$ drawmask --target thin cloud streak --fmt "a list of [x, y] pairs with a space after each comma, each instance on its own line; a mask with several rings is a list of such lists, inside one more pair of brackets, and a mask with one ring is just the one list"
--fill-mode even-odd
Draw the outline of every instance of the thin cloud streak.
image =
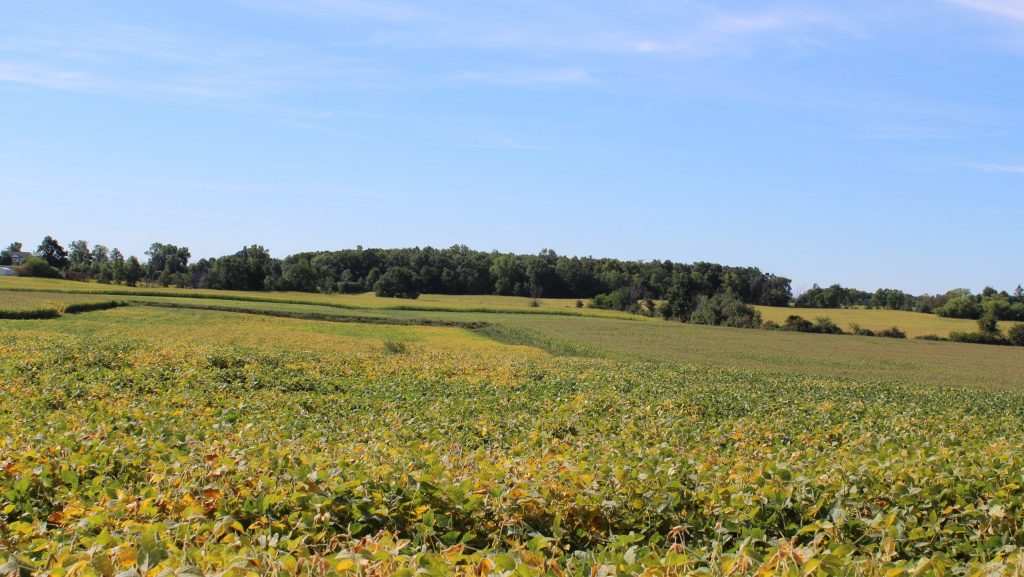
[[499, 85], [514, 86], [531, 86], [577, 84], [583, 83], [591, 80], [591, 76], [586, 70], [577, 68], [552, 69], [532, 68], [524, 68], [493, 72], [466, 72], [456, 75], [456, 80], [468, 81]]
[[229, 0], [238, 5], [253, 9], [295, 13], [310, 16], [335, 16], [395, 22], [406, 22], [431, 18], [431, 14], [420, 7], [408, 3], [389, 1], [367, 0], [301, 0], [291, 1], [269, 0]]
[[985, 164], [972, 164], [967, 166], [973, 169], [984, 172], [989, 173], [1024, 174], [1024, 165]]
[[43, 67], [23, 63], [5, 62], [0, 62], [0, 83], [11, 83], [59, 90], [74, 91], [93, 91], [96, 87], [94, 81], [85, 74], [76, 71], [48, 69]]
[[1024, 22], [1024, 2], [1017, 0], [946, 0], [951, 3], [969, 9], [985, 13], [1020, 22]]

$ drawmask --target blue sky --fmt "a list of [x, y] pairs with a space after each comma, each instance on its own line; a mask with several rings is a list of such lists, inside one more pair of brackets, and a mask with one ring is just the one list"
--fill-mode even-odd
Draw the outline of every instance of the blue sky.
[[541, 1], [240, 0], [87, 2], [7, 1], [0, 24], [0, 197], [6, 208], [0, 243], [18, 240], [33, 248], [46, 233], [66, 243], [79, 237], [140, 255], [153, 240], [188, 245], [195, 257], [222, 255], [257, 242], [278, 256], [317, 249], [467, 244], [477, 249], [531, 252], [547, 247], [570, 254], [752, 265], [792, 277], [798, 290], [815, 283], [929, 292], [990, 284], [1009, 290], [1024, 280], [1021, 225], [1024, 215], [1024, 0], [929, 0], [837, 2]]

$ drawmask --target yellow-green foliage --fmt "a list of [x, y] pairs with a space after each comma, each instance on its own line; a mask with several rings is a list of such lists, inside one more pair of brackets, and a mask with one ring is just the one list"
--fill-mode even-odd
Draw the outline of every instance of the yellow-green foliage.
[[211, 344], [180, 338], [139, 339], [45, 334], [38, 328], [7, 332], [0, 340], [0, 508], [0, 556], [11, 556], [4, 571], [58, 575], [387, 575], [391, 574], [554, 575], [896, 575], [1000, 574], [1020, 568], [1023, 458], [1022, 393], [827, 380], [640, 362], [525, 356], [515, 348], [412, 347], [400, 355], [379, 351], [304, 351]]
[[[204, 310], [135, 306], [45, 320], [0, 321], [0, 574], [131, 577], [306, 575], [538, 575], [864, 576], [1009, 575], [1023, 570], [1024, 404], [1024, 349], [788, 333], [584, 317], [471, 312], [339, 309], [331, 306], [220, 300], [213, 304], [282, 313], [337, 315], [331, 322]], [[379, 323], [487, 322], [476, 329]], [[142, 302], [179, 305], [203, 299], [136, 296]], [[557, 357], [536, 347], [593, 356]]]

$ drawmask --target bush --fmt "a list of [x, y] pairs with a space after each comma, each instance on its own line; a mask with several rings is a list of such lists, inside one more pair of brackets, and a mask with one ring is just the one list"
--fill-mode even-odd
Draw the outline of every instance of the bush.
[[776, 322], [772, 320], [763, 321], [762, 328], [766, 330], [780, 330], [780, 325]]
[[956, 342], [976, 344], [1001, 345], [1008, 345], [1009, 341], [997, 333], [998, 334], [975, 332], [971, 333], [963, 332], [952, 332], [949, 337], [949, 340]]
[[395, 267], [390, 269], [385, 273], [375, 282], [374, 289], [377, 296], [413, 299], [418, 298], [419, 293], [416, 287], [416, 278], [412, 271], [403, 267]]
[[929, 334], [927, 335], [920, 335], [914, 338], [917, 340], [936, 341], [944, 341], [949, 339], [947, 339], [934, 334]]
[[384, 352], [387, 354], [391, 354], [395, 355], [400, 354], [404, 354], [407, 352], [407, 348], [404, 342], [393, 340], [387, 340], [383, 342], [384, 348]]
[[816, 319], [813, 329], [813, 332], [825, 334], [845, 334], [838, 325], [828, 317], [820, 317]]
[[583, 308], [584, 304], [582, 300], [581, 299], [577, 299], [575, 303], [575, 307], [578, 308]]
[[728, 326], [739, 328], [755, 328], [762, 325], [761, 313], [751, 306], [744, 303], [731, 292], [717, 293], [711, 297], [702, 296], [698, 299], [696, 307], [690, 317], [689, 322], [697, 324]]
[[65, 306], [63, 312], [67, 314], [74, 314], [102, 310], [106, 310], [126, 305], [127, 303], [123, 301], [111, 300], [105, 301], [82, 303], [73, 303]]
[[850, 334], [861, 336], [868, 336], [872, 337], [877, 335], [873, 330], [861, 327], [858, 323], [850, 323]]
[[29, 257], [22, 265], [16, 268], [18, 276], [52, 278], [58, 278], [60, 275], [59, 271], [41, 258], [37, 257]]
[[629, 289], [623, 287], [610, 292], [596, 295], [593, 299], [591, 305], [593, 308], [611, 310], [628, 311], [636, 307], [636, 299], [634, 299]]
[[1016, 324], [1007, 331], [1007, 340], [1011, 345], [1018, 346], [1024, 346], [1024, 324]]
[[814, 324], [811, 322], [798, 315], [789, 315], [786, 319], [781, 327], [782, 330], [800, 332], [814, 332]]
[[985, 311], [977, 321], [980, 333], [991, 335], [999, 335], [998, 322], [998, 317], [993, 311]]
[[906, 339], [907, 337], [906, 333], [894, 325], [893, 327], [877, 332], [875, 336], [889, 338]]
[[980, 317], [982, 312], [981, 307], [972, 297], [966, 296], [962, 296], [951, 299], [944, 305], [935, 309], [935, 314], [941, 317], [976, 319]]
[[0, 309], [0, 319], [21, 320], [48, 319], [59, 317], [61, 312], [54, 308], [40, 308], [38, 309], [22, 309], [10, 310]]

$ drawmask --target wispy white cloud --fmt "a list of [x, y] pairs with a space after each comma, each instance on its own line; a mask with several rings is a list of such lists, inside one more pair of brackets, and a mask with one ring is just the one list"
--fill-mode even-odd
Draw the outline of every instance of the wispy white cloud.
[[955, 138], [954, 134], [948, 130], [925, 126], [903, 123], [880, 123], [868, 127], [854, 136], [861, 140], [934, 140]]
[[239, 98], [318, 85], [343, 85], [366, 81], [379, 73], [373, 69], [298, 45], [236, 39], [193, 37], [145, 27], [77, 19], [58, 24], [43, 24], [0, 37], [0, 83], [4, 82], [58, 90], [133, 95], [198, 98]]
[[0, 61], [0, 83], [11, 83], [59, 90], [88, 91], [95, 89], [95, 81], [85, 74], [78, 71], [49, 69], [41, 66], [22, 63]]
[[422, 7], [411, 3], [383, 0], [230, 0], [236, 4], [250, 8], [302, 14], [313, 16], [342, 16], [352, 18], [401, 22], [425, 19], [432, 14]]
[[767, 33], [798, 29], [813, 20], [805, 15], [774, 13], [761, 14], [719, 14], [690, 29], [658, 39], [639, 40], [631, 46], [636, 52], [647, 53], [679, 53], [695, 55], [705, 55], [728, 49], [734, 49], [738, 44]]
[[967, 167], [977, 170], [989, 173], [999, 173], [1024, 174], [1024, 165], [989, 164], [971, 164]]
[[[620, 57], [651, 58], [661, 54], [705, 58], [748, 53], [779, 34], [789, 40], [811, 37], [816, 29], [834, 26], [837, 19], [814, 10], [777, 3], [754, 10], [725, 10], [702, 0], [673, 3], [645, 0], [627, 8], [613, 3], [596, 7], [523, 0], [522, 4], [470, 5], [457, 9], [447, 2], [404, 2], [400, 0], [225, 0], [234, 5], [284, 18], [287, 13], [314, 20], [331, 34], [314, 38], [285, 34], [275, 37], [201, 34], [171, 26], [141, 25], [100, 16], [74, 13], [0, 25], [0, 82], [57, 90], [168, 98], [245, 99], [311, 90], [388, 89], [458, 81], [509, 86], [538, 87], [593, 83], [594, 58]], [[454, 50], [460, 51], [443, 66], [409, 66], [418, 50]], [[500, 64], [490, 61], [500, 53]]]
[[947, 2], [977, 11], [1004, 18], [1020, 22], [1024, 22], [1024, 3], [1020, 0], [946, 0]]
[[579, 68], [516, 68], [500, 71], [469, 71], [458, 74], [454, 77], [459, 80], [511, 86], [532, 86], [578, 84], [589, 81], [591, 77], [587, 70]]
[[268, 0], [230, 0], [251, 9], [282, 11], [313, 17], [376, 20], [391, 28], [368, 30], [366, 39], [378, 44], [421, 48], [459, 46], [512, 51], [542, 51], [553, 53], [632, 54], [683, 54], [701, 56], [734, 53], [756, 39], [775, 33], [805, 31], [814, 28], [848, 29], [836, 15], [821, 9], [776, 2], [753, 10], [726, 10], [712, 2], [690, 1], [669, 3], [641, 1], [627, 5], [572, 4], [525, 1], [513, 4], [470, 4], [456, 10], [446, 3], [425, 2], [415, 5], [393, 1], [365, 2], [358, 0], [299, 0], [295, 2]]

